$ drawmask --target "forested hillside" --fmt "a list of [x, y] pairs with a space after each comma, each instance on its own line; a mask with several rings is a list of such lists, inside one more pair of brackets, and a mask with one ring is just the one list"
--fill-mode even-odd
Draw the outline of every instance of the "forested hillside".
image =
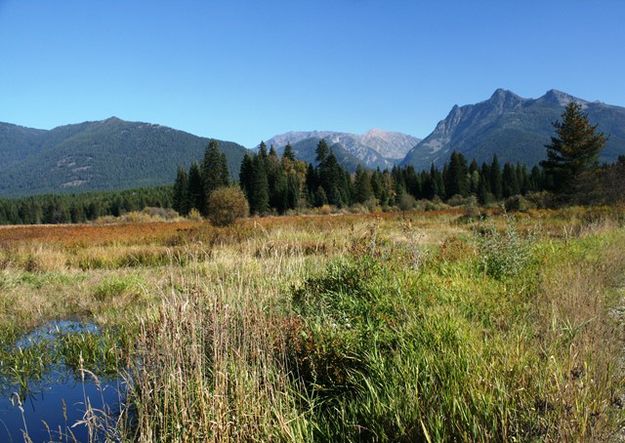
[[[201, 158], [209, 139], [159, 125], [137, 122], [127, 122], [114, 117], [106, 120], [63, 126], [47, 131], [0, 123], [0, 195], [5, 197], [49, 193], [72, 193], [99, 190], [110, 190], [155, 186], [173, 183], [175, 176], [175, 165], [188, 166], [192, 161]], [[238, 176], [238, 169], [246, 149], [236, 143], [220, 141], [220, 146], [226, 156], [229, 168], [234, 177]]]

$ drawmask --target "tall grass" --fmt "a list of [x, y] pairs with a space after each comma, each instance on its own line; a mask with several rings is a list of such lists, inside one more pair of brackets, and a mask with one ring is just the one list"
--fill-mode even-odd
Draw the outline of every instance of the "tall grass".
[[[625, 419], [621, 407], [625, 385], [620, 361], [623, 342], [620, 311], [625, 263], [625, 235], [620, 217], [607, 210], [595, 215], [581, 207], [558, 212], [530, 211], [511, 223], [509, 218], [486, 213], [487, 221], [457, 220], [461, 212], [293, 217], [248, 220], [233, 227], [218, 229], [194, 223], [165, 223], [167, 235], [139, 225], [127, 225], [127, 230], [145, 235], [131, 239], [111, 224], [76, 233], [86, 238], [101, 228], [106, 241], [91, 249], [78, 242], [55, 240], [44, 246], [7, 235], [11, 240], [3, 252], [0, 306], [11, 306], [12, 314], [0, 312], [0, 334], [5, 343], [48, 318], [81, 316], [108, 326], [112, 334], [101, 337], [66, 336], [63, 349], [66, 359], [87, 370], [117, 366], [131, 382], [127, 407], [112, 434], [129, 441], [558, 441], [610, 440]], [[29, 270], [27, 256], [40, 257], [41, 263]]]

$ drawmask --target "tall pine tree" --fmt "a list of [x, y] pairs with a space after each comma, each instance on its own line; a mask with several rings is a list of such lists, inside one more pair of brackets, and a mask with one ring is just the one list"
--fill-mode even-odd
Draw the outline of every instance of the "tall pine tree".
[[575, 187], [586, 173], [598, 167], [598, 157], [606, 142], [605, 134], [597, 131], [597, 125], [592, 125], [586, 114], [582, 112], [582, 106], [575, 102], [570, 102], [566, 107], [562, 115], [562, 120], [553, 123], [556, 133], [551, 139], [551, 143], [545, 146], [547, 150], [547, 160], [541, 162], [546, 174], [552, 178], [553, 190], [560, 193], [569, 194], [573, 192]]
[[190, 209], [189, 206], [188, 189], [189, 185], [188, 176], [183, 167], [179, 167], [173, 189], [173, 201], [172, 208], [182, 215], [187, 215]]

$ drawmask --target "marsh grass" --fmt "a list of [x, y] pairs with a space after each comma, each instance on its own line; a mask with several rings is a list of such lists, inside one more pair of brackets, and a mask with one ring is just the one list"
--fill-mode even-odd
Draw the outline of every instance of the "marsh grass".
[[[215, 228], [196, 222], [155, 223], [67, 228], [63, 238], [60, 228], [0, 231], [1, 256], [0, 287], [0, 337], [4, 344], [48, 319], [78, 316], [103, 325], [100, 336], [66, 335], [60, 352], [79, 371], [121, 371], [129, 380], [128, 405], [116, 422], [106, 424], [114, 438], [132, 441], [562, 441], [611, 440], [623, 422], [622, 327], [621, 315], [625, 241], [623, 210], [574, 208], [559, 211], [529, 210], [511, 219], [490, 209], [481, 215], [487, 219], [464, 218], [462, 208], [427, 212], [294, 216], [244, 220], [231, 227]], [[48, 257], [30, 271], [25, 258], [41, 254]], [[49, 238], [45, 245], [34, 239]]]

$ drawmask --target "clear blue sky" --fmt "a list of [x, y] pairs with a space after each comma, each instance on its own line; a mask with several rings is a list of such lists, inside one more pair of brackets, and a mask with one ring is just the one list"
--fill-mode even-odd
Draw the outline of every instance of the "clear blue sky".
[[485, 100], [499, 86], [527, 97], [537, 97], [553, 87], [587, 99], [625, 106], [625, 0], [474, 1], [326, 0], [248, 0], [164, 1], [114, 0], [88, 1], [0, 0], [0, 120], [40, 128], [116, 116], [125, 119], [158, 123], [202, 135], [236, 141], [250, 147], [262, 139], [289, 130], [325, 129], [359, 132], [375, 127], [426, 136], [454, 105]]

